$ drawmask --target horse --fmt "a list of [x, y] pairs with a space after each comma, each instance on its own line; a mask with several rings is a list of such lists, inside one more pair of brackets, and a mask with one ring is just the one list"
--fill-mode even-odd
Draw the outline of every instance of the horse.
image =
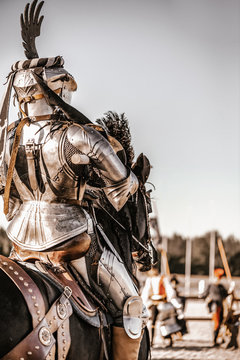
[[[19, 289], [9, 277], [2, 271], [0, 271], [0, 309], [1, 313], [0, 322], [0, 358], [7, 354], [30, 333], [33, 329], [30, 313], [26, 303]], [[93, 360], [106, 359], [103, 349], [103, 340], [100, 329], [91, 325], [87, 322], [79, 317], [75, 310], [69, 318], [70, 324], [71, 345], [67, 356], [67, 360]], [[32, 279], [39, 289], [43, 298], [47, 312], [56, 299], [61, 295], [61, 291], [50, 281], [40, 273], [24, 266], [24, 270]], [[148, 342], [148, 335], [146, 330], [143, 337], [139, 356], [139, 360], [147, 360], [149, 351]], [[31, 359], [30, 355], [23, 359]], [[41, 358], [36, 359], [43, 360]], [[16, 360], [16, 358], [11, 359]]]

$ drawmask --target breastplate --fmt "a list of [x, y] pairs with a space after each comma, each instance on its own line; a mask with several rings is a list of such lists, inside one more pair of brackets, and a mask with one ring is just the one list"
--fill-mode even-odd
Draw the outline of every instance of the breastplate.
[[[69, 143], [65, 135], [67, 125], [63, 123], [59, 123], [52, 126], [45, 121], [32, 124], [29, 127], [25, 126], [23, 130], [14, 171], [13, 178], [14, 184], [19, 194], [22, 203], [19, 210], [10, 223], [7, 229], [7, 233], [10, 239], [17, 244], [25, 249], [40, 251], [45, 250], [62, 242], [87, 230], [88, 224], [86, 212], [80, 206], [85, 187], [84, 173], [88, 161], [88, 157], [84, 155], [77, 149]], [[9, 163], [11, 150], [14, 134], [14, 128], [8, 135], [8, 139], [6, 157], [6, 163]]]

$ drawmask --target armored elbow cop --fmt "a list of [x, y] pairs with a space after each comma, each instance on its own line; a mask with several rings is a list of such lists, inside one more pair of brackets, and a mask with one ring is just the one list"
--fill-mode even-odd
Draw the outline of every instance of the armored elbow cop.
[[107, 296], [111, 298], [118, 309], [123, 311], [123, 326], [128, 336], [133, 339], [139, 338], [142, 332], [143, 327], [146, 325], [148, 318], [148, 313], [146, 308], [143, 304], [142, 299], [138, 294], [137, 288], [131, 279], [123, 263], [110, 251], [105, 248], [99, 261], [98, 274], [98, 283], [104, 290]]
[[138, 186], [138, 181], [134, 173], [130, 172], [129, 176], [123, 180], [116, 184], [110, 185], [104, 188], [104, 192], [108, 199], [117, 211], [121, 209], [128, 199], [130, 195], [134, 194], [137, 190]]

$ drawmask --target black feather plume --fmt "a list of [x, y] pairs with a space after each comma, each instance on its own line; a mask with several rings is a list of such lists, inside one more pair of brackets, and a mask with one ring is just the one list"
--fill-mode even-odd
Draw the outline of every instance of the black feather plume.
[[24, 12], [24, 16], [22, 13], [20, 17], [21, 29], [21, 33], [23, 41], [23, 45], [25, 49], [25, 54], [28, 59], [39, 58], [35, 43], [35, 38], [39, 36], [40, 34], [40, 30], [41, 26], [44, 16], [39, 17], [40, 12], [43, 5], [44, 1], [42, 1], [37, 5], [38, 0], [34, 0], [31, 5], [28, 3], [25, 8]]
[[100, 119], [97, 119], [96, 122], [106, 128], [108, 133], [112, 136], [118, 140], [123, 147], [126, 153], [127, 160], [127, 164], [130, 168], [131, 167], [134, 157], [134, 152], [133, 148], [131, 144], [131, 135], [129, 127], [128, 119], [126, 117], [124, 113], [120, 114], [116, 114], [118, 113], [111, 111], [109, 111], [103, 115], [106, 115]]

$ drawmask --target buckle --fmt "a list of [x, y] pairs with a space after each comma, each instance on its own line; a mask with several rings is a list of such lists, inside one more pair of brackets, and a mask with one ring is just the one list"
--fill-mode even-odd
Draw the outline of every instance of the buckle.
[[33, 139], [28, 139], [28, 140], [25, 145], [26, 153], [34, 153], [35, 151], [35, 140]]
[[70, 298], [72, 294], [72, 290], [69, 286], [65, 286], [64, 291], [64, 295], [67, 296], [65, 297], [69, 299]]

